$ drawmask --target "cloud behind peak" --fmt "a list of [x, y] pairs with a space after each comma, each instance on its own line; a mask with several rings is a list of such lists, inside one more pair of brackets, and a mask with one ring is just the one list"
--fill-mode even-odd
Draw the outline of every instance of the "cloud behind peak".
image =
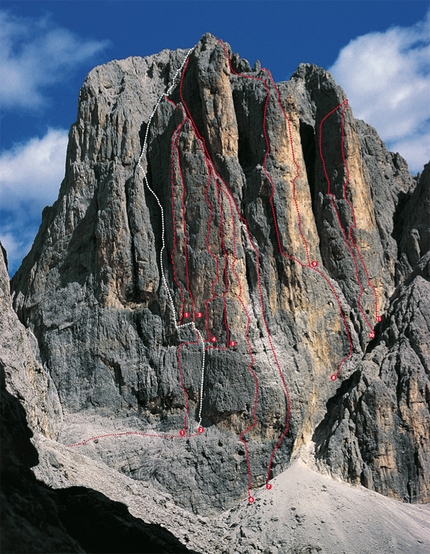
[[372, 32], [355, 38], [341, 50], [337, 59], [330, 70], [335, 79], [345, 90], [355, 115], [375, 127], [389, 149], [399, 151], [407, 160], [411, 171], [421, 171], [423, 166], [430, 158], [430, 135], [429, 131], [430, 115], [430, 9], [424, 20], [409, 27], [392, 27], [384, 32]]

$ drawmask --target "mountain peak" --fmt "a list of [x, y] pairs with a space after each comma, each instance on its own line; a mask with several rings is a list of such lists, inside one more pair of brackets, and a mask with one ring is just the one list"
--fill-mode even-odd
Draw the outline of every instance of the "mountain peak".
[[[148, 479], [172, 494], [177, 502], [197, 513], [227, 509], [267, 484], [289, 465], [293, 452], [314, 440], [318, 461], [343, 478], [405, 501], [428, 501], [430, 453], [426, 427], [429, 415], [425, 400], [426, 358], [429, 334], [416, 306], [428, 306], [428, 278], [416, 272], [429, 245], [425, 229], [428, 170], [417, 187], [402, 159], [398, 161], [385, 149], [376, 132], [355, 117], [344, 93], [326, 70], [310, 64], [300, 64], [290, 81], [276, 85], [269, 71], [232, 54], [230, 47], [207, 32], [193, 50], [164, 51], [145, 58], [133, 57], [99, 66], [89, 73], [80, 93], [78, 117], [70, 132], [65, 178], [55, 205], [45, 212], [35, 244], [12, 282], [14, 306], [21, 320], [36, 335], [42, 359], [57, 389], [65, 419], [57, 439], [135, 478]], [[412, 327], [398, 317], [407, 313]]]

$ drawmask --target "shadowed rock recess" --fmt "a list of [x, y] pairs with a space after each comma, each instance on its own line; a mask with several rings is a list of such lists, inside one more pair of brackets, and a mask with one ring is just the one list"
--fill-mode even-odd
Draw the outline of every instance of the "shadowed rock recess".
[[[406, 502], [430, 501], [429, 380], [430, 341], [429, 166], [415, 179], [401, 156], [388, 152], [374, 129], [354, 117], [343, 92], [328, 72], [314, 65], [301, 64], [289, 81], [275, 85], [257, 63], [254, 68], [209, 33], [202, 38], [173, 83], [187, 50], [165, 51], [146, 58], [132, 57], [94, 68], [80, 91], [77, 121], [70, 130], [65, 176], [56, 203], [45, 211], [33, 248], [12, 280], [13, 305], [38, 355], [37, 368], [55, 402], [47, 402], [46, 389], [32, 382], [33, 430], [67, 446], [95, 436], [100, 438], [69, 448], [137, 480], [144, 481], [171, 495], [178, 504], [197, 513], [212, 513], [231, 506], [288, 466], [292, 454], [313, 440], [318, 464], [342, 478]], [[206, 345], [202, 406], [200, 406], [202, 346], [192, 326], [175, 329], [175, 317], [179, 326], [193, 320]], [[290, 393], [291, 411], [287, 433], [288, 405], [280, 372]], [[131, 430], [157, 437], [133, 435], [100, 437]], [[164, 211], [163, 223], [160, 207], [145, 183], [143, 170]], [[174, 83], [168, 97], [163, 97], [148, 126], [156, 101]], [[200, 407], [204, 433], [197, 433]], [[137, 165], [146, 134], [148, 147]], [[164, 232], [166, 247], [160, 260]]]
[[[32, 426], [48, 436], [52, 433], [52, 426], [46, 424], [43, 414], [55, 420], [50, 408], [42, 387], [50, 388], [47, 375], [35, 359], [31, 344], [10, 305], [9, 286], [3, 248], [0, 252], [0, 318], [2, 345], [0, 360], [0, 407], [1, 462], [0, 466], [1, 550], [2, 554], [17, 553], [112, 553], [122, 554], [145, 553], [150, 554], [185, 553], [196, 552], [188, 549], [168, 531], [159, 525], [150, 525], [131, 515], [123, 503], [112, 501], [104, 495], [88, 487], [69, 487], [62, 490], [54, 490], [37, 480], [30, 469], [39, 463], [39, 454], [29, 439], [34, 435], [27, 425], [27, 416]], [[48, 401], [53, 402], [55, 397], [51, 396]]]

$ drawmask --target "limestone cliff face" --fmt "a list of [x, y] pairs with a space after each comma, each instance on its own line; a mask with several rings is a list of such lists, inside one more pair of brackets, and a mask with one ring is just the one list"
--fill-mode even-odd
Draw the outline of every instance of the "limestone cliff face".
[[17, 397], [23, 403], [30, 428], [41, 432], [47, 437], [56, 438], [61, 427], [62, 410], [55, 384], [50, 376], [47, 368], [42, 365], [37, 341], [30, 329], [26, 329], [19, 320], [12, 307], [10, 288], [6, 259], [3, 248], [0, 242], [0, 335], [1, 339], [0, 352], [0, 367], [5, 373], [8, 392]]
[[428, 368], [429, 322], [425, 304], [429, 289], [425, 253], [428, 249], [428, 165], [417, 186], [401, 156], [388, 153], [374, 130], [354, 117], [344, 94], [327, 72], [315, 66], [301, 65], [289, 81], [276, 86], [267, 70], [251, 66], [212, 36], [206, 34], [191, 53], [165, 51], [147, 58], [130, 58], [97, 67], [89, 74], [81, 90], [77, 121], [71, 128], [65, 177], [56, 203], [46, 211], [35, 244], [12, 282], [15, 310], [37, 338], [42, 360], [57, 388], [64, 416], [60, 439], [65, 444], [80, 443], [95, 434], [135, 431], [151, 436], [108, 437], [75, 447], [136, 478], [157, 482], [194, 510], [226, 507], [285, 467], [293, 451], [314, 437], [319, 458], [344, 477], [404, 500], [428, 501], [430, 453], [428, 449]]
[[[43, 421], [34, 418], [34, 408], [26, 403], [25, 397], [42, 399], [44, 391], [33, 391], [21, 386], [9, 393], [6, 388], [6, 381], [13, 381], [21, 371], [2, 357], [0, 363], [0, 425], [1, 445], [0, 472], [1, 537], [2, 553], [28, 552], [45, 554], [62, 552], [81, 553], [99, 551], [124, 554], [137, 552], [148, 553], [183, 553], [192, 552], [181, 544], [174, 536], [159, 525], [149, 525], [130, 515], [125, 504], [112, 501], [104, 495], [86, 487], [70, 487], [61, 491], [53, 489], [37, 481], [30, 468], [38, 465], [38, 452], [29, 439], [34, 435], [27, 426], [26, 414], [33, 419], [31, 426], [48, 431]], [[19, 347], [20, 333], [18, 329], [14, 346]], [[0, 248], [0, 261], [3, 265], [3, 253]], [[54, 424], [56, 418], [52, 417], [50, 423]], [[0, 275], [4, 284], [0, 265]], [[27, 355], [23, 362], [29, 360]], [[61, 467], [57, 461], [56, 468]]]
[[369, 488], [404, 501], [428, 501], [429, 495], [430, 454], [429, 417], [430, 387], [429, 379], [430, 341], [430, 297], [429, 293], [430, 259], [429, 250], [419, 259], [416, 245], [410, 246], [409, 237], [416, 235], [422, 239], [417, 244], [426, 244], [430, 214], [429, 192], [430, 188], [430, 164], [427, 164], [414, 191], [399, 217], [402, 222], [399, 263], [399, 269], [408, 275], [393, 295], [377, 336], [369, 346], [363, 360], [357, 364], [355, 373], [344, 382], [336, 395], [329, 402], [326, 416], [314, 433], [317, 457], [326, 461], [332, 469]]

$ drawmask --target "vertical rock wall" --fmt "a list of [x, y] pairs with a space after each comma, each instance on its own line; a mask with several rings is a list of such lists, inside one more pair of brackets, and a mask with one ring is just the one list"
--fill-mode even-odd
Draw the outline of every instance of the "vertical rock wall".
[[[46, 211], [35, 244], [12, 282], [14, 305], [21, 320], [37, 337], [42, 358], [55, 384], [65, 416], [61, 441], [81, 444], [96, 428], [111, 432], [133, 430], [159, 437], [107, 438], [82, 446], [89, 454], [133, 476], [158, 482], [194, 510], [225, 507], [285, 467], [294, 449], [314, 437], [319, 457], [344, 476], [388, 494], [411, 500], [427, 500], [428, 474], [418, 469], [428, 463], [429, 453], [421, 445], [429, 408], [424, 404], [414, 428], [412, 413], [403, 413], [399, 383], [420, 397], [428, 376], [416, 360], [408, 371], [398, 347], [400, 335], [389, 335], [411, 288], [395, 289], [412, 270], [428, 245], [422, 220], [415, 228], [407, 211], [426, 185], [417, 188], [402, 159], [387, 152], [374, 130], [354, 118], [344, 94], [327, 72], [315, 66], [301, 65], [290, 81], [276, 86], [267, 70], [252, 67], [211, 35], [204, 35], [173, 82], [187, 51], [164, 51], [148, 58], [130, 58], [93, 69], [80, 92], [78, 119], [71, 129], [65, 177], [56, 203]], [[388, 336], [383, 356], [374, 361], [368, 382], [384, 382], [394, 403], [374, 405], [371, 418], [374, 423], [383, 409], [409, 423], [405, 435], [419, 457], [404, 459], [412, 477], [389, 465], [382, 472], [378, 454], [363, 454], [364, 433], [355, 421], [354, 448], [332, 449], [336, 441], [344, 441], [332, 428], [347, 419], [344, 411], [371, 355]], [[403, 460], [403, 445], [389, 433], [378, 435], [379, 423], [371, 434], [379, 452], [389, 447]], [[398, 351], [398, 382], [382, 377], [392, 349]], [[412, 236], [419, 229], [419, 248], [405, 243], [399, 224]], [[428, 286], [428, 276], [420, 272], [420, 295]], [[140, 167], [136, 166], [146, 136], [148, 145]], [[157, 99], [173, 84], [170, 95], [164, 96], [153, 114]], [[203, 386], [201, 391], [203, 344], [205, 348]], [[200, 412], [205, 433], [197, 433]], [[364, 417], [360, 403], [353, 413]], [[399, 243], [404, 261], [397, 262]], [[428, 345], [428, 333], [418, 339]], [[184, 429], [184, 440], [175, 439]]]

